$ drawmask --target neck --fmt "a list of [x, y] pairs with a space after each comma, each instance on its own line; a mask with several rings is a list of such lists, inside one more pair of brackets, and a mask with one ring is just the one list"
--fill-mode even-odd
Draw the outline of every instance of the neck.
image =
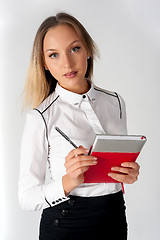
[[87, 80], [85, 79], [84, 83], [80, 86], [76, 86], [78, 87], [74, 90], [76, 91], [72, 90], [74, 91], [71, 91], [76, 93], [79, 94], [83, 94], [89, 91], [90, 87], [90, 86]]
[[61, 86], [62, 87], [67, 90], [78, 94], [83, 94], [89, 91], [90, 87], [91, 87], [89, 82], [85, 79], [80, 83], [82, 84], [78, 84], [74, 86], [69, 87]]

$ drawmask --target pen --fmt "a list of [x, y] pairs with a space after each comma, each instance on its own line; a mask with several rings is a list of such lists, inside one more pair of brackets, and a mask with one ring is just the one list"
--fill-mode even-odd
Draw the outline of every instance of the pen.
[[57, 127], [54, 128], [69, 142], [74, 148], [78, 148], [78, 146], [74, 143], [73, 143], [69, 137]]

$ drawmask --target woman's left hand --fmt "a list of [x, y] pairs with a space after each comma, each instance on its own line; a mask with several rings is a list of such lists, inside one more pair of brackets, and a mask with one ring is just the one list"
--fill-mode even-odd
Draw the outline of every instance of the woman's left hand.
[[138, 163], [134, 162], [125, 162], [121, 164], [121, 167], [112, 167], [111, 170], [115, 172], [110, 172], [108, 175], [115, 180], [119, 181], [118, 182], [130, 184], [135, 183], [133, 182], [137, 181], [139, 173], [140, 165], [139, 167]]

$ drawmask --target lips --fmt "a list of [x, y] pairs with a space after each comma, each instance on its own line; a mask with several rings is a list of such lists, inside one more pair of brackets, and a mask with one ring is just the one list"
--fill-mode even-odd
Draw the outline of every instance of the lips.
[[66, 78], [73, 78], [77, 75], [77, 71], [71, 71], [73, 72], [69, 72], [64, 75]]
[[78, 72], [74, 71], [71, 71], [73, 72], [69, 72], [65, 74], [65, 76], [69, 76]]

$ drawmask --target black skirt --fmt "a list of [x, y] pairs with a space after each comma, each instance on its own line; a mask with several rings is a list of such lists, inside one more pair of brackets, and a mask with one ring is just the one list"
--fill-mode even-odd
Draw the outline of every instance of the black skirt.
[[40, 233], [39, 240], [94, 240], [92, 239], [127, 240], [127, 225], [125, 211], [125, 204], [122, 191], [112, 194], [103, 196], [93, 197], [84, 197], [70, 196], [70, 200], [67, 201], [50, 208], [44, 209], [42, 215], [40, 225]]

